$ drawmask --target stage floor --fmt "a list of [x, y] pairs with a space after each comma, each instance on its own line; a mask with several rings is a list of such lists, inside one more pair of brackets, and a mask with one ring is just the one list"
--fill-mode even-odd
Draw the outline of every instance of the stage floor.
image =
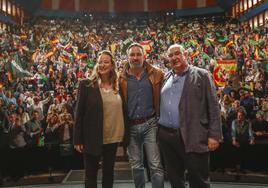
[[[228, 183], [212, 183], [211, 188], [268, 188], [268, 185], [254, 184], [246, 184]], [[84, 188], [83, 184], [66, 184], [62, 183], [64, 184], [59, 184], [41, 185], [22, 186], [18, 186], [15, 188]], [[132, 183], [115, 183], [114, 186], [114, 188], [134, 188], [134, 184]], [[165, 188], [171, 188], [170, 184], [167, 181], [165, 184]], [[151, 188], [151, 183], [147, 183], [146, 186], [146, 188]], [[101, 188], [101, 185], [99, 184], [98, 188]], [[186, 187], [188, 188], [188, 186]]]
[[[227, 170], [224, 174], [221, 172], [211, 172], [211, 188], [268, 188], [268, 173], [254, 173], [250, 172], [238, 174]], [[70, 170], [68, 173], [58, 177], [56, 173], [52, 173], [50, 177], [45, 176], [41, 179], [31, 177], [31, 176], [24, 178], [24, 180], [12, 185], [4, 184], [4, 186], [20, 188], [55, 188], [53, 187], [62, 188], [83, 188], [84, 176], [84, 170]], [[134, 185], [131, 170], [128, 162], [117, 162], [115, 166], [114, 183], [114, 188], [134, 188]], [[145, 172], [146, 182], [146, 188], [151, 188], [151, 184], [148, 180], [147, 174]], [[102, 174], [100, 169], [98, 177], [99, 188], [101, 188], [101, 178]], [[165, 188], [171, 188], [170, 184], [166, 180], [165, 184]], [[21, 185], [19, 186], [13, 186], [15, 185]]]

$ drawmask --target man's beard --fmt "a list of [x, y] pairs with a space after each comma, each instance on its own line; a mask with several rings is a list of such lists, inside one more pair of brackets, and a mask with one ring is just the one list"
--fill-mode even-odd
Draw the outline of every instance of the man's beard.
[[142, 68], [143, 67], [143, 63], [138, 63], [134, 62], [130, 63], [129, 61], [130, 68]]

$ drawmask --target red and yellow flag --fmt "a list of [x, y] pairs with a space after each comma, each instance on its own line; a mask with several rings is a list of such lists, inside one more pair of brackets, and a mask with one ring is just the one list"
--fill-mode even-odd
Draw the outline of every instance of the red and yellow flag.
[[76, 60], [87, 59], [88, 57], [89, 56], [85, 53], [74, 53], [74, 56]]
[[199, 55], [200, 53], [200, 51], [198, 51], [194, 52], [191, 56], [191, 58], [193, 58]]
[[56, 39], [51, 41], [51, 45], [53, 45], [53, 46], [58, 44], [60, 42], [58, 41], [60, 40]]
[[0, 88], [1, 90], [4, 86], [4, 84], [1, 80], [0, 82]]
[[25, 40], [27, 39], [27, 35], [26, 34], [22, 34], [20, 37], [20, 39]]
[[48, 52], [45, 56], [45, 58], [48, 58], [52, 56], [53, 54], [54, 56], [54, 52], [52, 51]]
[[118, 46], [118, 43], [115, 43], [115, 42], [111, 44], [110, 47], [112, 54], [114, 55], [115, 52]]
[[256, 47], [254, 52], [254, 56], [255, 60], [258, 60], [259, 58], [259, 49], [260, 48]]
[[155, 37], [157, 33], [155, 31], [151, 31], [150, 34], [150, 36]]
[[220, 87], [224, 86], [225, 84], [225, 80], [224, 78], [226, 74], [234, 74], [236, 71], [237, 66], [236, 61], [237, 60], [219, 60], [218, 59], [216, 68], [214, 70], [213, 77], [216, 85]]
[[151, 43], [150, 45], [151, 41], [149, 40], [145, 41], [140, 42], [140, 44], [143, 48], [144, 49], [144, 53], [145, 55], [149, 54], [152, 50]]
[[13, 80], [13, 76], [11, 71], [8, 71], [8, 72], [7, 76], [9, 81], [12, 81]]
[[235, 43], [233, 41], [229, 41], [225, 46], [227, 48], [233, 45]]

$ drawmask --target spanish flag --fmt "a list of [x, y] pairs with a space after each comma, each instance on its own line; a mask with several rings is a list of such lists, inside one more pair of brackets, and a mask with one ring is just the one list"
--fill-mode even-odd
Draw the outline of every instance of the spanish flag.
[[85, 53], [74, 53], [75, 60], [87, 59], [88, 55]]
[[118, 44], [116, 43], [112, 43], [110, 46], [110, 47], [112, 54], [114, 54], [118, 46]]
[[32, 59], [31, 57], [32, 61], [35, 61], [39, 52], [40, 51], [35, 51], [32, 55]]
[[48, 58], [52, 56], [53, 54], [54, 56], [54, 52], [51, 51], [49, 52], [45, 55], [45, 58]]
[[70, 63], [70, 59], [66, 56], [62, 54], [61, 54], [58, 59], [60, 61], [64, 63], [69, 64]]
[[258, 33], [256, 34], [255, 35], [255, 41], [259, 41], [259, 33]]
[[1, 80], [0, 82], [0, 88], [1, 90], [4, 86], [4, 84]]
[[217, 86], [222, 87], [225, 85], [225, 80], [224, 78], [225, 74], [234, 74], [236, 71], [237, 66], [236, 61], [237, 60], [219, 60], [218, 59], [216, 68], [214, 69], [213, 76], [214, 81]]
[[27, 39], [27, 35], [23, 34], [20, 36], [20, 39], [25, 40]]
[[256, 47], [254, 53], [254, 59], [257, 60], [259, 59], [259, 49], [260, 48]]
[[53, 45], [53, 46], [58, 44], [60, 42], [58, 41], [60, 40], [56, 39], [52, 41], [51, 40], [51, 45]]
[[191, 56], [191, 58], [193, 58], [199, 55], [200, 53], [200, 51], [198, 51], [194, 52]]
[[152, 50], [151, 43], [150, 45], [151, 41], [152, 40], [146, 40], [148, 41], [144, 41], [140, 42], [140, 44], [143, 48], [144, 49], [144, 53], [145, 55], [149, 54]]
[[155, 37], [157, 33], [155, 31], [151, 31], [150, 34], [151, 37]]
[[8, 72], [7, 76], [9, 81], [12, 81], [13, 80], [13, 76], [11, 71], [8, 71]]
[[225, 46], [227, 48], [228, 48], [234, 44], [234, 42], [233, 41], [229, 41]]

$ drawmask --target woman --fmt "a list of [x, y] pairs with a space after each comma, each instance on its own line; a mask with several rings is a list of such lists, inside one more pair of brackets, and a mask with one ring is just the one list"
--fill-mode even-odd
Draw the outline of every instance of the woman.
[[30, 120], [30, 116], [29, 116], [28, 112], [26, 112], [22, 106], [18, 106], [17, 111], [17, 115], [21, 125], [23, 125]]
[[66, 103], [62, 108], [62, 111], [59, 117], [60, 124], [59, 128], [59, 132], [60, 144], [71, 144], [71, 139], [73, 124], [73, 119], [72, 115], [68, 112], [68, 108]]
[[77, 105], [75, 116], [74, 137], [74, 144], [77, 151], [84, 154], [84, 161], [86, 177], [85, 178], [85, 188], [97, 188], [97, 173], [100, 159], [102, 158], [102, 188], [113, 188], [113, 171], [118, 143], [122, 141], [124, 133], [124, 125], [122, 105], [122, 101], [119, 94], [118, 79], [115, 64], [111, 52], [106, 50], [99, 53], [97, 63], [90, 78], [91, 79], [85, 79], [80, 81], [78, 92]]
[[45, 140], [46, 144], [59, 144], [60, 141], [59, 136], [59, 131], [58, 129], [60, 125], [60, 121], [59, 116], [57, 113], [51, 113], [47, 118], [47, 127], [45, 131]]

